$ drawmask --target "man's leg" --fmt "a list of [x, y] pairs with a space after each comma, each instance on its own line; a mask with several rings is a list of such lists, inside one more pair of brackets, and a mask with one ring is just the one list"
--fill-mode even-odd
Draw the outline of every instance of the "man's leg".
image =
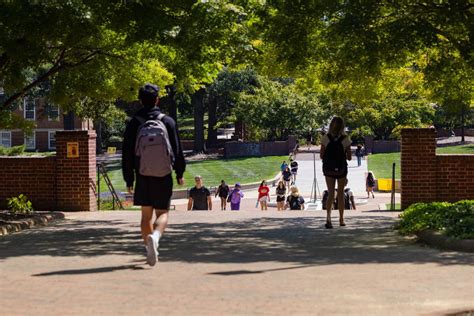
[[168, 210], [158, 209], [155, 210], [157, 217], [153, 226], [155, 231], [156, 230], [159, 231], [161, 237], [163, 235], [168, 223]]
[[152, 233], [153, 229], [153, 221], [152, 223], [153, 215], [153, 207], [151, 206], [141, 206], [141, 213], [142, 211], [141, 220], [141, 232], [143, 240], [145, 245], [147, 244], [147, 236]]

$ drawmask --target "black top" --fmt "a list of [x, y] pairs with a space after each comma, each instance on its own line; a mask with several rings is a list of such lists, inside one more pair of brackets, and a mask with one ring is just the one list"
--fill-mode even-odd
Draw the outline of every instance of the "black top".
[[292, 173], [293, 172], [298, 170], [298, 163], [296, 161], [292, 161], [290, 165]]
[[301, 210], [301, 205], [304, 204], [304, 198], [301, 196], [296, 197], [291, 195], [290, 194], [287, 198], [287, 201], [289, 205], [291, 210]]
[[226, 198], [228, 196], [229, 192], [229, 186], [226, 184], [222, 185], [221, 183], [218, 188], [217, 193], [219, 196], [220, 197]]
[[[135, 156], [135, 145], [138, 128], [141, 124], [136, 117], [133, 117], [127, 124], [123, 139], [122, 156], [122, 166], [123, 176], [127, 186], [132, 188], [135, 178], [134, 170], [139, 170], [139, 158]], [[178, 134], [178, 130], [176, 122], [170, 116], [165, 116], [162, 120], [167, 129], [171, 146], [173, 151], [173, 169], [175, 170], [177, 178], [182, 178], [185, 170], [185, 162]], [[157, 119], [159, 114], [161, 113], [158, 107], [154, 107], [150, 109], [142, 108], [134, 115], [139, 116], [145, 119]]]
[[205, 187], [198, 188], [194, 187], [189, 191], [189, 197], [193, 199], [193, 205], [192, 209], [195, 210], [208, 210], [208, 208], [207, 197], [210, 196], [210, 191]]
[[291, 177], [291, 172], [289, 171], [284, 170], [282, 174], [285, 181], [289, 181]]

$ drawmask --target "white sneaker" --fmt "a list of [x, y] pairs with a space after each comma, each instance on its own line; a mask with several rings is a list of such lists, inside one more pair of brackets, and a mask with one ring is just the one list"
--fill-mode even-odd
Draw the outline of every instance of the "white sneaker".
[[150, 266], [154, 266], [156, 263], [158, 259], [158, 241], [156, 237], [151, 234], [150, 233], [147, 237], [147, 247], [146, 245], [147, 251], [147, 262]]

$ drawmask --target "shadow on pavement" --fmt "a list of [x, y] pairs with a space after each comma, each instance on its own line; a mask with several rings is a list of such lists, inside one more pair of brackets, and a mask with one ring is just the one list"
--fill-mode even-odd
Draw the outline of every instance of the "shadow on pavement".
[[63, 275], [74, 275], [83, 274], [98, 273], [111, 272], [121, 270], [143, 270], [144, 268], [143, 266], [135, 265], [125, 265], [123, 266], [116, 266], [97, 268], [83, 269], [67, 270], [63, 270], [43, 273], [35, 274], [31, 275], [34, 276], [42, 276]]
[[[207, 222], [197, 222], [181, 224], [171, 224], [166, 234], [160, 242], [160, 261], [165, 262], [209, 263], [238, 263], [275, 262], [299, 264], [303, 267], [309, 265], [384, 263], [435, 263], [443, 265], [458, 264], [474, 264], [472, 255], [454, 252], [443, 252], [416, 244], [393, 231], [394, 218], [373, 215], [372, 216], [354, 216], [346, 218], [347, 227], [336, 226], [331, 230], [323, 229], [324, 218], [306, 216], [287, 218], [262, 217], [213, 223]], [[0, 260], [13, 257], [30, 256], [79, 256], [88, 257], [114, 255], [128, 256], [132, 255], [145, 256], [138, 225], [118, 220], [112, 221], [67, 220], [44, 228], [4, 237], [0, 240]], [[134, 268], [129, 264], [124, 266], [65, 271], [48, 272], [39, 275], [93, 273]], [[266, 271], [254, 271], [239, 270], [217, 273], [223, 275], [243, 273], [262, 273]]]
[[416, 244], [399, 235], [392, 229], [394, 219], [381, 216], [354, 216], [346, 219], [347, 227], [336, 226], [331, 230], [323, 229], [324, 219], [311, 217], [287, 218], [259, 218], [221, 223], [195, 223], [171, 225], [167, 234], [163, 238], [160, 249], [164, 255], [160, 260], [168, 262], [175, 261], [199, 263], [247, 263], [271, 261], [276, 262], [298, 263], [305, 265], [384, 263], [411, 263], [474, 264], [474, 258], [466, 254], [451, 252], [442, 252]]

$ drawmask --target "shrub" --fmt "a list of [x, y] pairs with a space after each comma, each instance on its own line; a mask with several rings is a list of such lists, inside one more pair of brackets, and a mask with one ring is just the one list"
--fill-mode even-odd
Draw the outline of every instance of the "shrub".
[[108, 141], [110, 142], [108, 143], [116, 143], [123, 142], [123, 138], [119, 136], [115, 135], [113, 136], [111, 136]]
[[7, 199], [9, 209], [11, 214], [30, 214], [35, 211], [34, 210], [31, 201], [28, 200], [27, 196], [21, 194], [17, 197], [14, 197]]
[[474, 200], [463, 200], [453, 204], [446, 202], [420, 203], [413, 204], [400, 215], [401, 220], [396, 227], [402, 234], [411, 234], [428, 229], [439, 231], [451, 237], [463, 239], [474, 239]]
[[19, 145], [21, 146], [7, 147], [0, 146], [0, 156], [14, 156], [21, 155], [24, 153], [25, 149], [25, 145]]

